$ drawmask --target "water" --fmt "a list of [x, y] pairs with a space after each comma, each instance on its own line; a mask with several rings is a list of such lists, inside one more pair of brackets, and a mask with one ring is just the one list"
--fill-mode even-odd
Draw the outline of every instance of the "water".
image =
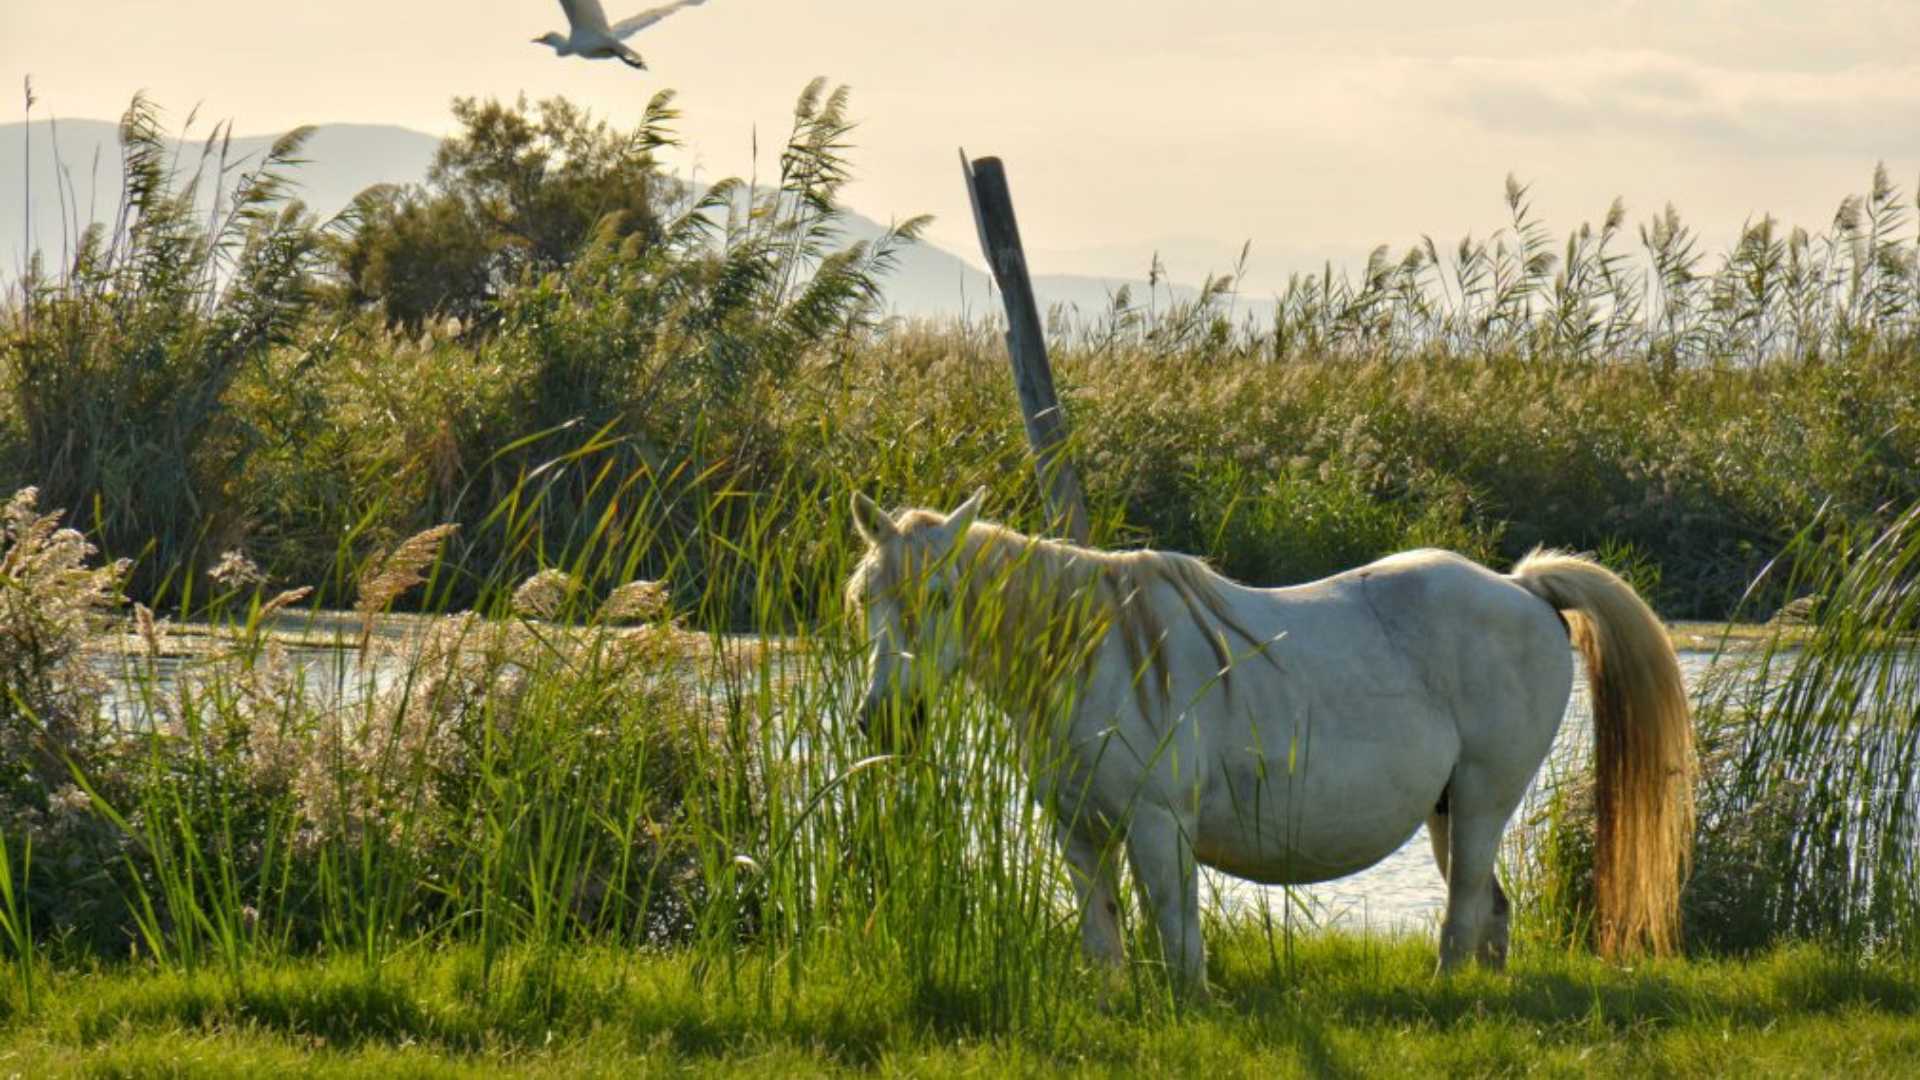
[[[103, 709], [120, 730], [141, 731], [150, 724], [153, 712], [151, 698], [163, 704], [183, 678], [191, 679], [197, 669], [220, 661], [168, 656], [151, 660], [120, 657], [97, 657], [96, 668], [109, 679]], [[321, 709], [341, 709], [362, 700], [368, 692], [364, 673], [371, 671], [373, 692], [383, 691], [400, 679], [400, 668], [383, 664], [363, 665], [357, 649], [317, 647], [285, 648], [282, 655], [287, 666], [300, 674], [308, 704]]]
[[[1445, 886], [1434, 863], [1426, 829], [1423, 824], [1403, 846], [1374, 866], [1336, 881], [1292, 888], [1293, 902], [1317, 923], [1364, 929], [1419, 930], [1437, 926], [1444, 908]], [[353, 649], [299, 648], [286, 650], [287, 661], [301, 673], [311, 704], [347, 708], [368, 690], [362, 654]], [[1527, 814], [1541, 779], [1556, 769], [1583, 767], [1591, 745], [1591, 718], [1584, 673], [1577, 670], [1569, 709], [1549, 756], [1515, 819]], [[1202, 893], [1230, 912], [1256, 911], [1264, 899], [1276, 917], [1288, 908], [1284, 889], [1248, 882], [1206, 869]], [[144, 726], [151, 716], [139, 690], [125, 678], [114, 678], [107, 705], [118, 722], [128, 729]], [[1712, 664], [1711, 652], [1687, 650], [1680, 653], [1682, 669], [1690, 690], [1697, 688]], [[155, 669], [154, 691], [164, 695], [175, 681], [191, 671], [194, 661], [160, 660]], [[373, 689], [385, 689], [404, 673], [398, 658], [372, 664]], [[106, 674], [126, 676], [126, 667], [109, 664]]]

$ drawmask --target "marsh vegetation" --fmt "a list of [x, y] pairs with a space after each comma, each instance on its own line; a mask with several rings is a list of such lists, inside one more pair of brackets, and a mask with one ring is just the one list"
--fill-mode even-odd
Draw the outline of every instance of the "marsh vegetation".
[[[1725, 1037], [1761, 1066], [1844, 1046], [1870, 1068], [1906, 1060], [1916, 1004], [1915, 567], [1920, 564], [1920, 282], [1907, 203], [1883, 175], [1818, 235], [1763, 222], [1711, 259], [1670, 211], [1628, 253], [1622, 214], [1551, 244], [1516, 184], [1494, 236], [1294, 282], [1270, 323], [1248, 323], [1224, 279], [1190, 302], [1117, 296], [1109, 311], [1055, 313], [1056, 362], [1100, 541], [1205, 553], [1234, 578], [1281, 585], [1426, 543], [1501, 564], [1540, 542], [1597, 551], [1669, 616], [1795, 617], [1793, 631], [1697, 708], [1707, 768], [1686, 921], [1689, 958], [1623, 972], [1588, 959], [1587, 810], [1571, 782], [1517, 835], [1515, 975], [1433, 985], [1417, 972], [1427, 945], [1316, 934], [1294, 906], [1212, 916], [1222, 1008], [1181, 1016], [1150, 963], [1108, 978], [1084, 970], [1048, 823], [1030, 802], [1010, 727], [966, 695], [946, 695], [912, 746], [879, 747], [845, 723], [858, 657], [841, 589], [860, 552], [847, 495], [940, 506], [983, 484], [1010, 524], [1041, 524], [998, 335], [988, 323], [901, 324], [884, 317], [885, 269], [917, 221], [867, 247], [837, 242], [850, 101], [820, 84], [802, 96], [774, 183], [687, 190], [653, 164], [674, 115], [664, 95], [628, 133], [565, 109], [475, 104], [426, 188], [375, 193], [324, 227], [284, 198], [300, 135], [238, 172], [210, 158], [201, 183], [222, 187], [211, 222], [163, 154], [154, 111], [137, 101], [124, 123], [128, 199], [114, 227], [78, 236], [71, 260], [16, 281], [0, 316], [0, 673], [0, 939], [8, 1036], [22, 1059], [59, 1064], [93, 1048], [132, 1071], [202, 1053], [273, 1066], [326, 1044], [342, 1071], [372, 1071], [427, 1052], [553, 1072], [636, 1054], [662, 1064], [823, 1068], [1088, 1068], [1276, 1056], [1303, 1073], [1364, 1069], [1390, 1036], [1405, 1068], [1515, 1069], [1528, 1062], [1720, 1069]], [[364, 693], [320, 694], [266, 629], [277, 617], [353, 608], [339, 647], [385, 654]], [[142, 726], [116, 726], [102, 707], [102, 636], [120, 639], [111, 673], [141, 699]], [[603, 168], [635, 177], [618, 207], [568, 203]], [[362, 629], [393, 610], [417, 613], [419, 632], [392, 639]], [[457, 255], [459, 299], [419, 287]], [[183, 663], [169, 636], [189, 624], [212, 642]]]

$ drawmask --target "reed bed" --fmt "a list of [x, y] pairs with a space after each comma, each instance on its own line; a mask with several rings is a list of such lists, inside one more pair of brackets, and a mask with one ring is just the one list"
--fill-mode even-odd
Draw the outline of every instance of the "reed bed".
[[[587, 443], [618, 448], [617, 474], [675, 475], [685, 487], [759, 492], [789, 481], [844, 486], [850, 474], [887, 499], [931, 504], [972, 482], [994, 485], [997, 506], [1024, 505], [1022, 439], [993, 323], [908, 323], [886, 317], [885, 273], [925, 223], [913, 218], [872, 244], [843, 243], [851, 99], [820, 82], [802, 94], [774, 177], [693, 191], [659, 171], [652, 152], [674, 140], [672, 95], [657, 96], [631, 131], [612, 130], [560, 101], [520, 107], [462, 102], [461, 121], [554, 133], [500, 167], [562, 203], [591, 167], [639, 175], [654, 201], [645, 229], [618, 215], [531, 263], [516, 255], [535, 241], [508, 231], [477, 309], [436, 317], [389, 306], [364, 278], [367, 245], [406, 246], [405, 207], [425, 212], [456, 194], [512, 223], [529, 213], [488, 187], [384, 190], [327, 224], [286, 200], [303, 133], [294, 131], [262, 162], [227, 162], [221, 129], [180, 169], [152, 104], [136, 100], [122, 123], [127, 196], [112, 228], [79, 234], [61, 265], [36, 262], [0, 307], [0, 476], [74, 510], [97, 545], [135, 561], [135, 599], [176, 595], [226, 551], [241, 547], [281, 582], [312, 584], [332, 606], [351, 605], [354, 585], [336, 567], [343, 530], [355, 560], [432, 525], [459, 524], [460, 589], [491, 575], [530, 576], [539, 559], [493, 546], [484, 521], [547, 462]], [[1810, 521], [1882, 523], [1920, 497], [1915, 230], [1909, 195], [1880, 169], [1821, 229], [1792, 229], [1764, 217], [1728, 252], [1713, 255], [1671, 207], [1635, 228], [1619, 206], [1559, 241], [1533, 213], [1525, 185], [1508, 185], [1505, 222], [1490, 234], [1294, 280], [1259, 319], [1226, 274], [1191, 297], [1120, 292], [1105, 311], [1055, 311], [1050, 332], [1081, 464], [1107, 538], [1204, 553], [1242, 579], [1281, 584], [1421, 542], [1510, 559], [1541, 543], [1611, 553], [1672, 617], [1728, 617], [1755, 576]], [[545, 490], [538, 547], [587, 543], [608, 505], [576, 482]], [[481, 128], [434, 175], [474, 173]], [[745, 596], [731, 599], [735, 628], [748, 629]]]

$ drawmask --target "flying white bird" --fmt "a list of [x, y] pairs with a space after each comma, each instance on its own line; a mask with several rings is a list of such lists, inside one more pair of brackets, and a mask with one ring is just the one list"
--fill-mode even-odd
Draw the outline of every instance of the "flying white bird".
[[533, 41], [551, 46], [560, 57], [577, 55], [592, 59], [617, 58], [636, 69], [646, 69], [646, 64], [640, 55], [624, 43], [625, 39], [682, 8], [704, 4], [707, 0], [678, 0], [649, 9], [610, 25], [600, 0], [559, 0], [569, 22], [569, 34], [550, 32]]

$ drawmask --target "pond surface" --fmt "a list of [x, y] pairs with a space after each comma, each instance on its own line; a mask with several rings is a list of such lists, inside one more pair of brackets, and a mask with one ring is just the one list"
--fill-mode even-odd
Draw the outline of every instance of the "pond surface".
[[[153, 697], [163, 704], [182, 678], [191, 678], [196, 671], [210, 665], [208, 659], [188, 656], [163, 656], [153, 660], [120, 656], [103, 656], [96, 659], [96, 668], [108, 678], [108, 688], [102, 707], [121, 730], [134, 731], [146, 729], [154, 713]], [[398, 663], [365, 665], [358, 650], [344, 647], [303, 646], [285, 649], [281, 655], [286, 665], [300, 674], [308, 703], [322, 708], [349, 704], [364, 698], [369, 689], [364, 680], [370, 671], [375, 691], [384, 691], [401, 677], [403, 669]]]

